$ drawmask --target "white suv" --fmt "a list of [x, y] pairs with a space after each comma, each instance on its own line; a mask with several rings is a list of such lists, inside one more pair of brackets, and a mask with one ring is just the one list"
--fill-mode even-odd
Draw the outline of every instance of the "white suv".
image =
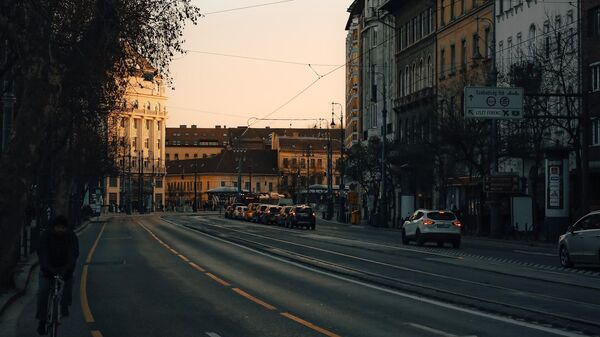
[[575, 264], [583, 263], [586, 264], [600, 264], [600, 211], [595, 211], [588, 214], [583, 217], [569, 228], [566, 233], [560, 236], [558, 246], [559, 250], [560, 262], [563, 267], [571, 267]]
[[403, 244], [407, 244], [412, 240], [416, 241], [417, 245], [421, 246], [426, 242], [436, 242], [439, 247], [443, 246], [445, 242], [451, 242], [454, 248], [459, 248], [461, 241], [461, 223], [452, 212], [443, 210], [433, 210], [419, 209], [404, 222], [402, 229], [402, 240]]

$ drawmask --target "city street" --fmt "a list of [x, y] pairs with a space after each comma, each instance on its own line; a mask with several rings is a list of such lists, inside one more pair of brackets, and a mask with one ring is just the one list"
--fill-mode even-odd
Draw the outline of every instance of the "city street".
[[[61, 331], [62, 336], [361, 336], [565, 336], [592, 335], [600, 333], [600, 282], [600, 274], [596, 268], [579, 271], [561, 270], [549, 246], [530, 246], [465, 238], [464, 249], [406, 246], [400, 244], [397, 231], [345, 226], [323, 222], [313, 231], [267, 226], [225, 219], [216, 215], [153, 215], [108, 217], [106, 223], [92, 223], [80, 235], [81, 252], [78, 267], [73, 308]], [[34, 301], [35, 281], [26, 295], [4, 318], [2, 336], [35, 336]], [[13, 322], [16, 327], [15, 334], [11, 334]]]

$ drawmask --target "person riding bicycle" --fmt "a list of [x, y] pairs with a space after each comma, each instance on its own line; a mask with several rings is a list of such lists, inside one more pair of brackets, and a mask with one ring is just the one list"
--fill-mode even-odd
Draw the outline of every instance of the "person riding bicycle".
[[39, 261], [40, 269], [39, 285], [37, 297], [37, 308], [36, 317], [39, 321], [38, 332], [41, 336], [46, 334], [47, 305], [50, 291], [54, 276], [59, 275], [65, 281], [61, 302], [61, 315], [65, 317], [69, 316], [69, 307], [72, 301], [73, 274], [79, 254], [79, 246], [78, 239], [74, 232], [70, 228], [68, 220], [65, 216], [59, 215], [54, 218], [50, 223], [48, 230], [42, 232], [39, 239], [37, 252]]

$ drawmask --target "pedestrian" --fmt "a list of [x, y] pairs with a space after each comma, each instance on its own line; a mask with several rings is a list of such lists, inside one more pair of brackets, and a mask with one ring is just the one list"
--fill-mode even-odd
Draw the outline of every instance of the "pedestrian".
[[61, 300], [60, 310], [63, 317], [68, 317], [69, 313], [69, 307], [72, 302], [73, 274], [75, 269], [77, 259], [79, 255], [79, 246], [78, 239], [74, 232], [70, 228], [68, 220], [65, 216], [59, 215], [52, 220], [48, 229], [42, 232], [39, 239], [37, 252], [40, 268], [39, 284], [37, 296], [37, 306], [36, 317], [39, 321], [37, 332], [41, 335], [47, 334], [46, 328], [47, 306], [50, 289], [54, 276], [60, 275], [65, 283]]

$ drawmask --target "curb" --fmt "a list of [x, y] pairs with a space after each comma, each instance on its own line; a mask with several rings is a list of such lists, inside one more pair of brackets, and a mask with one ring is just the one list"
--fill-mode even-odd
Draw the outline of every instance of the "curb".
[[[20, 288], [15, 289], [13, 294], [11, 294], [4, 300], [4, 303], [0, 303], [0, 317], [7, 310], [9, 306], [13, 303], [19, 298], [24, 295], [28, 288], [34, 269], [38, 266], [38, 262], [37, 257], [33, 257], [31, 263], [31, 264], [28, 268], [27, 274], [24, 285]], [[24, 274], [23, 273], [17, 276], [17, 281], [20, 276]]]

